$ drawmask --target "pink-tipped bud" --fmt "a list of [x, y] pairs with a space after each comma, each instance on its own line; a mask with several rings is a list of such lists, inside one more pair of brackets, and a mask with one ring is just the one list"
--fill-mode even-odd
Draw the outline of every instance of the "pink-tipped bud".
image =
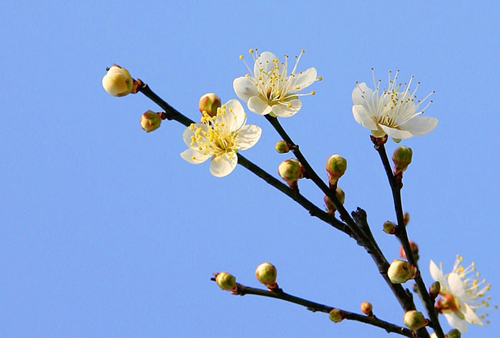
[[404, 316], [403, 320], [405, 325], [406, 326], [411, 329], [416, 330], [420, 329], [428, 324], [428, 321], [427, 321], [422, 313], [415, 310], [410, 310], [405, 313]]
[[276, 142], [275, 148], [278, 153], [287, 153], [291, 150], [290, 149], [287, 143], [283, 140]]
[[329, 177], [330, 184], [335, 184], [338, 180], [346, 171], [347, 167], [347, 163], [346, 159], [341, 156], [337, 154], [335, 154], [330, 156], [327, 160], [326, 165], [326, 169], [328, 173]]
[[[324, 196], [324, 201], [327, 208], [327, 212], [330, 214], [334, 214], [337, 209], [333, 203], [327, 195]], [[338, 185], [336, 188], [336, 196], [340, 203], [343, 205], [345, 200], [345, 193]]]
[[414, 278], [416, 274], [416, 268], [412, 266], [406, 261], [395, 259], [390, 265], [387, 273], [389, 278], [393, 284], [400, 284], [404, 283], [410, 279]]
[[278, 174], [279, 174], [281, 178], [289, 183], [298, 181], [299, 179], [303, 177], [303, 168], [299, 161], [296, 159], [290, 159], [282, 162], [280, 164], [278, 168]]
[[392, 157], [395, 167], [395, 172], [399, 173], [405, 171], [410, 163], [411, 163], [412, 157], [412, 149], [405, 146], [400, 146], [395, 149], [395, 150]]
[[[409, 241], [410, 247], [412, 252], [415, 259], [416, 260], [418, 261], [419, 257], [419, 249], [417, 244], [411, 241]], [[404, 259], [406, 259], [406, 255], [403, 246], [400, 246], [400, 251], [399, 249], [400, 256]]]
[[329, 316], [330, 320], [336, 323], [338, 323], [342, 321], [343, 319], [343, 314], [341, 310], [334, 308], [329, 312]]
[[150, 132], [155, 130], [159, 128], [162, 122], [161, 115], [150, 110], [149, 110], [143, 114], [140, 119], [140, 122], [142, 129], [149, 133]]
[[396, 224], [390, 221], [385, 221], [383, 225], [383, 231], [387, 233], [388, 234], [395, 234], [397, 228]]
[[105, 90], [110, 94], [117, 97], [124, 96], [132, 92], [133, 86], [133, 80], [129, 73], [126, 69], [121, 67], [117, 65], [113, 65], [113, 66], [109, 68], [107, 72], [104, 76], [102, 80], [102, 84]]
[[373, 306], [370, 302], [364, 301], [363, 301], [360, 306], [361, 311], [365, 314], [369, 316], [372, 315], [373, 307]]
[[223, 290], [230, 291], [234, 291], [236, 288], [236, 280], [234, 276], [229, 273], [225, 272], [219, 272], [215, 277], [216, 282], [221, 289]]
[[212, 93], [208, 93], [201, 96], [199, 102], [199, 109], [202, 114], [204, 112], [211, 117], [213, 117], [217, 115], [217, 111], [221, 106], [221, 100], [216, 94]]
[[274, 286], [276, 283], [277, 274], [277, 270], [275, 266], [268, 262], [265, 262], [261, 264], [256, 268], [255, 274], [258, 281], [266, 285], [267, 286]]

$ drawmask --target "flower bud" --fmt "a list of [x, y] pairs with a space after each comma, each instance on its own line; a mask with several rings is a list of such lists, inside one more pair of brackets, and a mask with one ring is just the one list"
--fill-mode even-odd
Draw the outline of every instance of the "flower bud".
[[447, 338], [461, 338], [461, 332], [457, 329], [453, 329], [449, 331], [447, 335]]
[[390, 221], [385, 221], [383, 225], [383, 231], [387, 233], [388, 234], [394, 234], [396, 231], [396, 224]]
[[370, 302], [364, 301], [363, 301], [360, 306], [361, 311], [365, 314], [369, 316], [372, 315], [373, 306]]
[[343, 319], [343, 314], [341, 310], [334, 308], [329, 312], [329, 316], [330, 320], [336, 323], [338, 323], [342, 321]]
[[150, 132], [155, 130], [159, 128], [161, 124], [162, 120], [160, 114], [154, 112], [150, 110], [149, 110], [143, 114], [140, 119], [140, 122], [142, 129], [149, 133]]
[[[328, 196], [326, 194], [324, 197], [324, 201], [327, 208], [328, 213], [333, 214], [337, 210], [335, 206]], [[345, 198], [345, 194], [343, 190], [339, 187], [337, 185], [336, 190], [336, 196], [340, 203], [343, 204], [344, 204]]]
[[235, 290], [236, 288], [236, 280], [234, 276], [229, 273], [225, 272], [220, 272], [215, 276], [215, 280], [219, 287], [224, 290], [231, 291]]
[[276, 283], [277, 274], [277, 270], [274, 265], [268, 262], [265, 262], [261, 264], [256, 268], [255, 274], [258, 280], [262, 283], [269, 286], [274, 286]]
[[291, 150], [290, 149], [287, 143], [283, 140], [276, 142], [275, 148], [278, 153], [287, 153]]
[[347, 168], [347, 163], [346, 159], [341, 156], [337, 154], [335, 154], [330, 156], [327, 160], [326, 165], [326, 169], [328, 173], [330, 182], [330, 184], [335, 184], [338, 180], [345, 172]]
[[395, 167], [395, 172], [399, 173], [405, 171], [410, 163], [411, 163], [412, 157], [412, 149], [405, 146], [401, 146], [397, 147], [393, 154], [392, 159], [394, 163]]
[[199, 109], [201, 113], [205, 112], [211, 117], [213, 117], [217, 115], [217, 111], [221, 106], [221, 100], [216, 94], [212, 93], [207, 93], [200, 97], [199, 104]]
[[436, 298], [439, 294], [440, 290], [441, 292], [441, 287], [440, 282], [436, 281], [429, 287], [429, 293], [432, 298]]
[[280, 163], [278, 170], [279, 175], [286, 181], [290, 183], [291, 182], [295, 182], [301, 178], [303, 177], [303, 170], [302, 166], [298, 160], [296, 159], [290, 159], [284, 161]]
[[410, 214], [407, 212], [405, 212], [403, 216], [403, 221], [405, 226], [409, 223], [410, 219]]
[[[415, 259], [416, 260], [418, 261], [419, 257], [419, 249], [417, 244], [411, 241], [409, 241], [410, 247], [412, 252]], [[400, 246], [400, 252], [399, 250], [400, 256], [404, 259], [406, 259], [406, 255], [403, 246]]]
[[113, 66], [109, 68], [102, 80], [102, 84], [105, 90], [110, 94], [117, 97], [124, 96], [128, 94], [132, 91], [133, 87], [133, 80], [129, 73], [126, 69], [121, 67], [117, 65], [113, 65]]
[[406, 261], [395, 259], [390, 265], [387, 273], [389, 278], [393, 284], [399, 284], [404, 283], [410, 279], [414, 278], [416, 273], [416, 268], [412, 266]]
[[415, 310], [410, 310], [405, 313], [404, 316], [403, 320], [405, 325], [406, 326], [411, 329], [416, 330], [417, 330], [427, 325], [427, 321], [422, 313]]

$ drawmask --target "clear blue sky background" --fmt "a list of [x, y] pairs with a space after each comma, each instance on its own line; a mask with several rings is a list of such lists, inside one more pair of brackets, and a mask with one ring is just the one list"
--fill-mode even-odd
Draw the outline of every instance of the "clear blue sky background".
[[[236, 98], [231, 86], [234, 78], [247, 72], [238, 56], [251, 48], [295, 55], [305, 49], [299, 69], [315, 66], [324, 80], [313, 85], [316, 95], [304, 98], [302, 111], [282, 123], [320, 174], [324, 174], [324, 163], [329, 154], [340, 153], [349, 160], [348, 172], [342, 180], [348, 210], [365, 208], [374, 232], [390, 261], [398, 256], [397, 240], [380, 231], [383, 221], [394, 218], [389, 187], [366, 130], [354, 122], [351, 111], [351, 93], [356, 81], [371, 81], [371, 66], [385, 82], [387, 70], [401, 69], [401, 81], [413, 74], [421, 83], [419, 98], [436, 89], [427, 114], [439, 118], [439, 126], [430, 134], [403, 142], [414, 149], [414, 161], [405, 175], [404, 206], [412, 218], [408, 228], [411, 238], [420, 245], [424, 279], [429, 283], [428, 262], [432, 259], [450, 269], [458, 252], [475, 264], [492, 286], [493, 303], [499, 303], [500, 275], [498, 268], [499, 243], [498, 151], [500, 51], [499, 8], [495, 1], [422, 1], [418, 2], [368, 1], [274, 1], [110, 1], [106, 2], [4, 1], [0, 5], [0, 72], [2, 76], [0, 142], [0, 337], [387, 337], [383, 330], [356, 323], [332, 324], [327, 316], [276, 300], [248, 296], [238, 297], [222, 291], [210, 280], [212, 272], [230, 270], [242, 284], [257, 286], [253, 269], [267, 259], [278, 267], [279, 283], [288, 293], [357, 312], [361, 300], [372, 301], [377, 317], [401, 324], [403, 313], [366, 253], [349, 238], [311, 217], [289, 199], [240, 166], [223, 180], [210, 175], [207, 163], [195, 167], [178, 156], [186, 148], [181, 137], [184, 127], [177, 123], [166, 123], [151, 135], [140, 130], [139, 117], [147, 109], [159, 109], [143, 95], [113, 98], [101, 88], [105, 67], [118, 63], [146, 82], [167, 101], [193, 119], [198, 119], [197, 103], [200, 95], [213, 90], [225, 100]], [[261, 142], [243, 154], [273, 174], [281, 161], [291, 156], [275, 154], [273, 147], [278, 137], [262, 117], [249, 113], [249, 123], [263, 126]], [[492, 337], [500, 330], [498, 311], [490, 310], [490, 326], [471, 329], [467, 337]], [[308, 182], [301, 182], [301, 192], [322, 207], [322, 194]]]

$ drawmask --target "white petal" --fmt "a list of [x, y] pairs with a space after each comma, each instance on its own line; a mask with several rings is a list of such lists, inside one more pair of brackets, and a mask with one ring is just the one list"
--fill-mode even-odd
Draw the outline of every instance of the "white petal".
[[245, 150], [250, 148], [257, 143], [260, 138], [261, 134], [261, 128], [255, 125], [245, 125], [239, 130], [238, 135], [235, 141], [237, 148], [241, 150]]
[[231, 129], [231, 131], [237, 130], [238, 129], [245, 123], [246, 119], [246, 115], [243, 107], [239, 101], [235, 99], [231, 99], [224, 104], [226, 106], [226, 110], [228, 111], [232, 111], [236, 118], [236, 122]]
[[292, 99], [294, 100], [287, 101], [283, 103], [279, 103], [271, 107], [274, 114], [279, 117], [289, 117], [295, 115], [300, 109], [302, 105], [301, 101], [298, 99]]
[[197, 150], [193, 149], [187, 149], [180, 154], [183, 159], [190, 163], [194, 164], [198, 164], [203, 162], [207, 160], [211, 155], [205, 155], [201, 152]]
[[211, 161], [210, 166], [210, 171], [214, 176], [219, 177], [223, 177], [229, 174], [233, 171], [237, 164], [237, 157], [236, 153], [232, 153], [231, 159], [227, 153], [221, 156], [214, 156]]
[[261, 53], [257, 59], [254, 65], [254, 75], [257, 76], [261, 71], [261, 70], [266, 73], [268, 73], [273, 69], [274, 65], [273, 60], [277, 59], [277, 57], [272, 53], [268, 51], [264, 51], [266, 52]]
[[452, 312], [450, 313], [446, 312], [448, 313], [443, 313], [446, 318], [450, 326], [457, 329], [462, 333], [466, 333], [468, 330], [468, 324], [466, 320], [462, 319]]
[[392, 128], [379, 124], [380, 128], [388, 135], [393, 138], [398, 139], [405, 139], [409, 138], [413, 136], [409, 131]]
[[353, 89], [352, 96], [353, 103], [356, 105], [364, 105], [367, 100], [372, 101], [373, 95], [373, 90], [367, 87], [365, 82], [359, 84]]
[[251, 77], [247, 77], [243, 76], [245, 77], [240, 77], [235, 79], [233, 82], [233, 88], [236, 94], [241, 100], [246, 102], [248, 101], [250, 97], [259, 95], [258, 88], [255, 86], [253, 81], [257, 81]]
[[305, 71], [294, 75], [292, 78], [290, 86], [290, 91], [292, 92], [296, 92], [305, 88], [309, 86], [314, 82], [316, 81], [317, 77], [317, 72], [315, 68], [311, 67]]
[[479, 318], [475, 312], [468, 304], [464, 303], [462, 303], [462, 305], [460, 309], [464, 315], [466, 320], [470, 323], [476, 325], [482, 326], [484, 325], [480, 318]]
[[195, 122], [194, 127], [192, 131], [188, 126], [184, 131], [182, 137], [187, 146], [191, 147], [190, 144], [192, 142], [192, 138], [190, 138], [194, 135], [194, 131], [196, 131], [196, 129], [201, 128], [204, 130], [202, 131], [207, 131], [209, 127], [206, 124], [202, 123], [196, 123]]
[[462, 280], [458, 274], [454, 272], [451, 272], [448, 276], [448, 282], [450, 289], [449, 289], [451, 293], [455, 296], [459, 298], [463, 298], [466, 294], [465, 288]]
[[415, 136], [427, 134], [431, 131], [436, 127], [438, 123], [438, 119], [433, 117], [421, 116], [417, 116], [412, 119], [399, 126], [403, 129], [408, 131]]
[[352, 110], [353, 115], [357, 123], [358, 123], [364, 127], [369, 129], [372, 130], [378, 130], [378, 126], [377, 125], [373, 120], [371, 115], [370, 114], [363, 105], [353, 105]]
[[254, 96], [249, 99], [247, 104], [250, 111], [251, 111], [260, 115], [265, 115], [269, 114], [272, 110], [271, 106], [269, 106], [268, 102], [263, 100], [258, 96]]

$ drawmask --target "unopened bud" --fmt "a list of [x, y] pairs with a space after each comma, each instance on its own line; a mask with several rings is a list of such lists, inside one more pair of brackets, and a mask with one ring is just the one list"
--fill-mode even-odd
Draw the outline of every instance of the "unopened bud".
[[140, 122], [142, 129], [149, 133], [150, 132], [155, 130], [159, 128], [161, 124], [162, 120], [160, 114], [154, 112], [150, 110], [149, 110], [143, 114], [140, 119]]
[[[324, 196], [324, 201], [327, 208], [328, 213], [331, 214], [336, 213], [334, 212], [338, 209], [336, 207], [327, 195]], [[336, 196], [340, 203], [343, 204], [344, 204], [345, 198], [345, 193], [338, 185], [336, 188]]]
[[404, 316], [403, 320], [405, 325], [406, 326], [411, 329], [416, 330], [417, 330], [427, 325], [428, 323], [423, 314], [422, 313], [415, 310], [410, 310], [405, 313]]
[[298, 160], [296, 159], [291, 159], [281, 162], [278, 168], [278, 173], [282, 179], [290, 183], [291, 182], [295, 182], [301, 178], [303, 177], [303, 170], [302, 166]]
[[392, 159], [394, 163], [395, 166], [395, 170], [397, 173], [405, 171], [410, 163], [411, 163], [412, 157], [412, 149], [405, 146], [401, 146], [397, 147], [393, 154]]
[[441, 287], [440, 282], [436, 281], [437, 282], [432, 283], [430, 287], [429, 288], [429, 293], [432, 298], [436, 298], [439, 294], [440, 290], [441, 292]]
[[335, 154], [330, 156], [327, 160], [326, 165], [326, 169], [328, 173], [329, 177], [330, 184], [335, 184], [338, 180], [345, 172], [347, 168], [347, 163], [346, 159], [339, 155]]
[[449, 331], [447, 335], [447, 338], [461, 338], [461, 332], [457, 329], [453, 329]]
[[393, 284], [399, 284], [404, 283], [410, 279], [414, 278], [416, 274], [416, 268], [411, 266], [408, 262], [403, 260], [395, 259], [390, 265], [387, 273], [389, 278]]
[[410, 214], [407, 212], [405, 212], [403, 216], [404, 225], [406, 226], [409, 223], [410, 219]]
[[343, 314], [341, 310], [334, 308], [329, 312], [329, 316], [330, 320], [336, 323], [341, 322], [343, 319]]
[[361, 311], [365, 314], [368, 315], [372, 315], [373, 306], [370, 302], [364, 301], [363, 301], [360, 306]]
[[290, 149], [287, 143], [283, 140], [276, 142], [275, 148], [278, 153], [287, 153], [291, 150]]
[[[409, 241], [410, 247], [414, 257], [417, 262], [419, 258], [419, 249], [417, 244], [411, 241]], [[403, 246], [400, 246], [400, 256], [404, 259], [406, 259], [406, 255]]]
[[102, 80], [102, 84], [105, 90], [110, 94], [117, 97], [124, 96], [128, 94], [132, 91], [133, 87], [133, 80], [129, 73], [126, 69], [121, 67], [117, 65], [113, 65], [113, 66], [109, 68]]
[[216, 282], [221, 289], [229, 291], [232, 291], [236, 289], [236, 280], [234, 276], [229, 273], [225, 272], [221, 272], [217, 274], [215, 278]]
[[211, 117], [213, 117], [217, 115], [217, 111], [221, 106], [221, 100], [216, 94], [212, 93], [207, 93], [200, 97], [199, 104], [199, 109], [201, 113], [205, 112], [207, 114]]
[[260, 282], [268, 286], [274, 286], [276, 283], [277, 274], [277, 270], [275, 266], [268, 262], [265, 262], [261, 264], [256, 268], [255, 274], [259, 282]]
[[390, 221], [385, 221], [383, 225], [383, 231], [387, 233], [388, 234], [394, 234], [396, 231], [396, 224]]

